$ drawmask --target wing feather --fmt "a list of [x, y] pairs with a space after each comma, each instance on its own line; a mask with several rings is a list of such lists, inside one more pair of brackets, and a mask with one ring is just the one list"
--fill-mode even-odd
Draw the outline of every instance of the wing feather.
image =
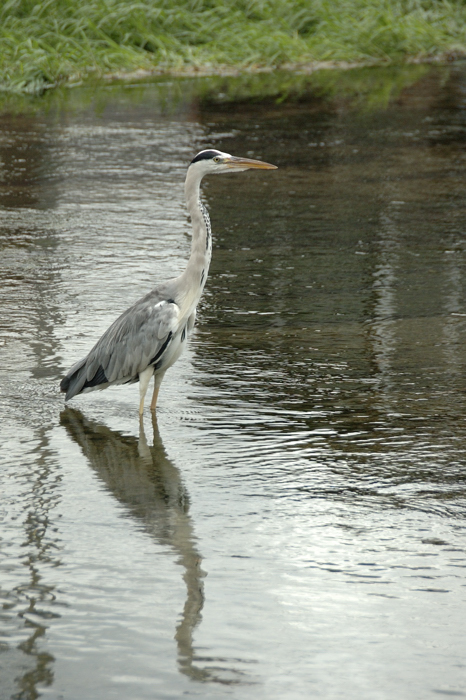
[[150, 361], [157, 353], [170, 333], [174, 333], [178, 330], [179, 316], [179, 308], [174, 302], [163, 300], [155, 304], [145, 301], [140, 303], [121, 316], [108, 330], [94, 348], [89, 355], [89, 363], [103, 367], [106, 377], [110, 383], [129, 377], [134, 377], [148, 367]]
[[160, 361], [170, 344], [171, 338], [179, 330], [180, 309], [173, 299], [161, 299], [152, 292], [122, 314], [106, 331], [85, 359], [73, 366], [61, 383], [62, 390], [67, 392], [67, 400], [87, 388], [97, 386], [102, 383], [106, 386], [115, 382], [136, 380], [140, 373], [156, 360]]

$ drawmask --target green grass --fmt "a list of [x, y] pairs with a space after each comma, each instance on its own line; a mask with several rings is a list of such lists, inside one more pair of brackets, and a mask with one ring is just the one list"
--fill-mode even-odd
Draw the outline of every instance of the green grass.
[[466, 6], [462, 0], [292, 0], [140, 0], [136, 2], [121, 0], [4, 0], [0, 12], [0, 90], [36, 93], [64, 82], [77, 82], [90, 77], [142, 69], [150, 71], [181, 71], [190, 68], [200, 68], [214, 71], [224, 67], [247, 69], [316, 61], [383, 62], [401, 61], [409, 57], [430, 57], [447, 53], [466, 54]]

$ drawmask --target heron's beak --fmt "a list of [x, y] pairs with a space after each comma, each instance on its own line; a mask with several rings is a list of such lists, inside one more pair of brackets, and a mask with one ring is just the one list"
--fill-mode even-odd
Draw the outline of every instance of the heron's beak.
[[224, 164], [233, 169], [243, 170], [251, 168], [258, 169], [276, 169], [277, 166], [264, 162], [256, 160], [246, 158], [231, 156], [227, 159], [225, 159]]

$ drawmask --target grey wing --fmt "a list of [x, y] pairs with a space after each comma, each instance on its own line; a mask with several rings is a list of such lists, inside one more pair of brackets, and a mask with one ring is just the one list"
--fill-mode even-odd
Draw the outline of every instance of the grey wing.
[[103, 388], [109, 384], [136, 381], [139, 374], [150, 365], [161, 360], [179, 326], [179, 306], [172, 300], [161, 300], [146, 297], [122, 314], [108, 329], [90, 352], [88, 356], [72, 367], [60, 385], [61, 390], [66, 392], [66, 400], [84, 391], [99, 387]]

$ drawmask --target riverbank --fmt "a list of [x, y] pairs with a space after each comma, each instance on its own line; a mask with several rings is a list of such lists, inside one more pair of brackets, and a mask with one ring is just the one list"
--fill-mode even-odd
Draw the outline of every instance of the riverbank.
[[92, 0], [76, 3], [60, 0], [38, 4], [27, 0], [8, 0], [0, 10], [0, 91], [37, 94], [61, 84], [79, 83], [90, 78], [114, 77], [131, 79], [165, 73], [184, 75], [270, 70], [276, 67], [295, 67], [305, 71], [328, 67], [345, 67], [396, 62], [433, 60], [466, 54], [466, 7], [458, 2], [370, 0], [336, 0], [332, 4], [323, 0], [310, 3], [305, 0], [269, 0], [264, 2], [187, 0], [165, 0], [156, 4], [151, 0], [130, 3], [119, 0]]

